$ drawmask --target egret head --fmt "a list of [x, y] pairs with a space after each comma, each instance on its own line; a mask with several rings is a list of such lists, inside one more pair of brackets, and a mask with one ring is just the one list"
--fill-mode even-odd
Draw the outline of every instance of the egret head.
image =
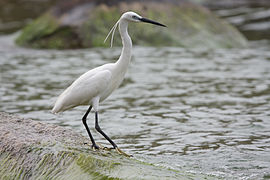
[[124, 13], [121, 17], [123, 19], [133, 22], [142, 22], [149, 23], [160, 26], [166, 27], [166, 26], [162, 24], [146, 18], [142, 17], [134, 12], [128, 12]]
[[135, 13], [130, 11], [131, 12], [128, 12], [124, 13], [121, 17], [115, 24], [109, 32], [104, 41], [104, 44], [110, 35], [111, 33], [112, 35], [111, 42], [111, 46], [112, 48], [114, 33], [116, 29], [116, 28], [120, 22], [121, 20], [125, 20], [131, 22], [142, 22], [149, 23], [160, 26], [166, 27], [168, 27], [162, 24], [146, 18], [144, 18], [139, 15]]
[[122, 14], [121, 19], [124, 19], [131, 22], [140, 22], [140, 20], [138, 19], [142, 18], [142, 17], [134, 12], [130, 12], [132, 11], [128, 12], [124, 12], [126, 13]]

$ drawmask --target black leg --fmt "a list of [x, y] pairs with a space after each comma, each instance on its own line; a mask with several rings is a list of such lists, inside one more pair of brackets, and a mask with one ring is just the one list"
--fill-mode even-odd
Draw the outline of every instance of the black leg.
[[98, 123], [98, 112], [95, 112], [95, 127], [97, 131], [101, 134], [110, 142], [114, 149], [117, 148], [117, 145], [103, 132], [100, 127]]
[[88, 115], [92, 108], [92, 106], [90, 106], [85, 114], [82, 119], [82, 121], [85, 127], [90, 138], [92, 142], [92, 147], [96, 149], [100, 149], [99, 148], [96, 144], [94, 139], [91, 133], [90, 132], [89, 128], [86, 122], [87, 118]]

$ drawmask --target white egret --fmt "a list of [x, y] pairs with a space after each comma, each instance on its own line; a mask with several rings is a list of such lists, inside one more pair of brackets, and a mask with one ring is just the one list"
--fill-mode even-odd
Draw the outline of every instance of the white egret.
[[119, 24], [119, 30], [122, 41], [123, 46], [121, 54], [119, 58], [115, 63], [111, 63], [100, 66], [89, 71], [83, 74], [70, 85], [58, 98], [52, 110], [52, 113], [56, 113], [64, 111], [77, 106], [84, 105], [91, 105], [88, 109], [82, 119], [82, 121], [92, 142], [92, 148], [96, 149], [100, 148], [96, 143], [90, 131], [86, 122], [87, 116], [93, 107], [95, 114], [95, 129], [106, 138], [117, 152], [124, 155], [129, 156], [118, 148], [118, 147], [101, 129], [98, 122], [98, 113], [99, 103], [106, 99], [121, 83], [123, 80], [129, 64], [131, 58], [132, 42], [127, 30], [129, 22], [144, 22], [166, 27], [166, 26], [157, 22], [144, 18], [137, 14], [133, 12], [127, 12], [123, 14], [110, 31], [106, 38], [104, 43], [112, 32], [111, 45], [112, 47], [114, 32]]

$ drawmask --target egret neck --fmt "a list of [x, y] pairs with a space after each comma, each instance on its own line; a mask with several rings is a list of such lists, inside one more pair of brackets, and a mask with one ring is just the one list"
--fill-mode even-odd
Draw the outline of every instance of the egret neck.
[[130, 37], [128, 33], [128, 21], [124, 19], [121, 19], [119, 23], [119, 30], [122, 41], [123, 46], [121, 54], [116, 64], [117, 69], [125, 73], [128, 67], [129, 61], [130, 63], [131, 56], [132, 42]]

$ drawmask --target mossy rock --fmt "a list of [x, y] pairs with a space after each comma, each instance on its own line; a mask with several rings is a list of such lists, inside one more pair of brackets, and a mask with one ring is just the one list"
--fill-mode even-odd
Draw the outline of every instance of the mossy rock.
[[43, 15], [30, 24], [24, 28], [20, 36], [16, 39], [16, 43], [19, 45], [27, 47], [40, 48], [58, 49], [77, 48], [81, 47], [79, 38], [78, 37], [77, 33], [75, 33], [73, 28], [68, 26], [64, 26], [60, 24], [60, 23], [55, 16], [48, 12], [47, 13]]
[[111, 179], [181, 179], [217, 179], [217, 177], [207, 175], [190, 173], [189, 172], [174, 170], [140, 161], [135, 158], [128, 158], [115, 152], [99, 151], [93, 151], [90, 147], [90, 145], [85, 143], [90, 140], [68, 129], [54, 125], [39, 122], [0, 112], [0, 179], [58, 179], [83, 179], [87, 180], [92, 179], [98, 180]]
[[[76, 24], [76, 18], [68, 21], [67, 16], [74, 18], [72, 14], [76, 14], [76, 9], [74, 6], [63, 13], [55, 13], [56, 11], [51, 10], [23, 29], [22, 33], [16, 40], [17, 44], [24, 46], [38, 48], [56, 48], [60, 49], [77, 48], [102, 47], [109, 45], [103, 43], [106, 36], [112, 26], [119, 18], [123, 12], [131, 10], [136, 12], [141, 15], [160, 22], [166, 24], [168, 28], [155, 27], [151, 25], [130, 23], [129, 31], [132, 38], [133, 44], [145, 46], [178, 46], [191, 48], [196, 47], [221, 48], [234, 48], [245, 47], [247, 43], [246, 39], [238, 30], [228, 23], [220, 19], [208, 10], [200, 6], [189, 3], [164, 3], [161, 1], [155, 3], [151, 1], [142, 3], [134, 1], [132, 3], [120, 2], [110, 6], [103, 4], [92, 5], [87, 8], [78, 8], [81, 14], [84, 14], [85, 18], [82, 22]], [[114, 46], [121, 46], [121, 39], [116, 36]]]

